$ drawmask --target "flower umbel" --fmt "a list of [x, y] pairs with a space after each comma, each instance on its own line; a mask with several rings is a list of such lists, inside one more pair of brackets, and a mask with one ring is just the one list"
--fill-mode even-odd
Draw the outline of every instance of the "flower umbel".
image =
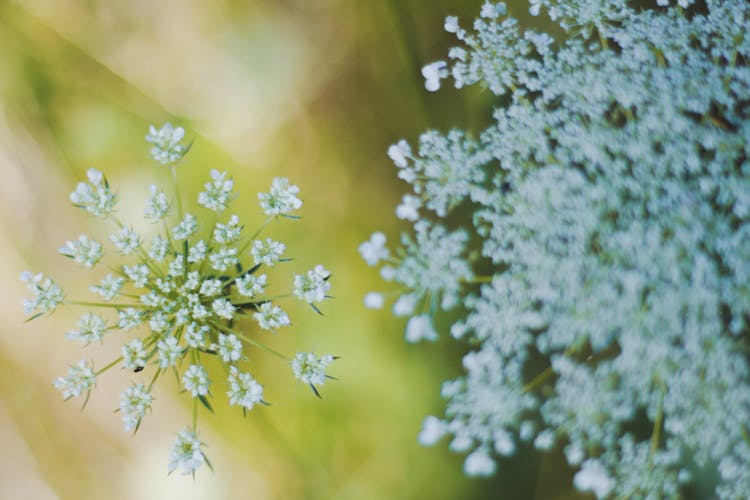
[[[750, 2], [739, 0], [658, 0], [648, 5], [635, 1], [530, 0], [531, 15], [543, 13], [558, 26], [554, 37], [524, 27], [522, 20], [511, 18], [502, 2], [486, 1], [468, 29], [454, 16], [448, 16], [442, 26], [459, 40], [443, 59], [422, 68], [426, 90], [436, 91], [449, 79], [456, 88], [477, 84], [496, 96], [491, 125], [473, 137], [462, 130], [424, 132], [415, 147], [402, 140], [387, 149], [399, 177], [411, 186], [396, 209], [396, 217], [415, 224], [390, 253], [384, 235], [376, 232], [359, 250], [369, 266], [385, 261], [380, 272], [384, 281], [399, 285], [392, 313], [407, 317], [406, 341], [435, 340], [442, 329], [471, 346], [462, 360], [464, 374], [443, 384], [444, 418], [428, 417], [418, 440], [429, 445], [448, 435], [450, 450], [466, 454], [464, 473], [482, 477], [496, 473], [499, 458], [513, 455], [523, 441], [543, 451], [558, 447], [574, 471], [572, 486], [601, 498], [746, 498], [750, 489], [750, 296], [747, 291], [750, 272], [750, 165], [748, 96], [750, 92]], [[368, 307], [382, 307], [384, 295], [370, 294], [365, 300]]]
[[120, 357], [96, 372], [91, 362], [83, 360], [70, 368], [67, 375], [53, 381], [65, 400], [85, 394], [87, 399], [100, 374], [117, 365], [133, 372], [135, 377], [146, 376], [151, 381], [135, 382], [122, 392], [119, 408], [126, 431], [137, 431], [153, 403], [152, 386], [166, 371], [174, 371], [194, 403], [192, 426], [180, 432], [170, 452], [169, 470], [190, 474], [207, 462], [196, 430], [199, 405], [211, 411], [212, 365], [221, 364], [227, 367], [230, 404], [240, 406], [244, 413], [263, 402], [263, 387], [251, 376], [241, 370], [251, 348], [271, 353], [291, 363], [290, 359], [265, 344], [264, 338], [254, 339], [260, 329], [273, 330], [292, 324], [288, 315], [277, 303], [278, 299], [294, 295], [307, 302], [320, 302], [330, 288], [330, 273], [320, 265], [288, 284], [289, 293], [268, 294], [268, 275], [259, 271], [290, 261], [280, 257], [287, 246], [270, 238], [260, 239], [261, 232], [280, 215], [298, 219], [287, 214], [300, 208], [299, 189], [281, 177], [273, 180], [270, 191], [259, 195], [264, 216], [253, 236], [243, 235], [244, 224], [236, 214], [217, 221], [217, 214], [223, 212], [236, 197], [233, 180], [225, 173], [213, 169], [193, 211], [185, 211], [178, 187], [177, 163], [189, 149], [182, 142], [184, 129], [167, 124], [158, 129], [152, 126], [147, 137], [155, 160], [171, 167], [174, 186], [167, 190], [151, 185], [145, 204], [144, 218], [162, 230], [146, 243], [133, 226], [123, 224], [114, 213], [115, 197], [104, 174], [93, 168], [87, 172], [89, 183], [79, 183], [71, 197], [72, 203], [96, 217], [107, 219], [115, 226], [109, 240], [117, 251], [106, 254], [117, 261], [101, 263], [105, 255], [103, 245], [85, 234], [66, 243], [59, 252], [87, 268], [101, 267], [109, 271], [88, 288], [100, 301], [67, 299], [60, 287], [41, 273], [24, 272], [20, 277], [34, 296], [24, 300], [24, 310], [32, 319], [55, 310], [60, 305], [89, 308], [78, 321], [77, 328], [68, 332], [67, 337], [87, 346], [117, 337], [115, 331], [128, 331], [129, 340], [123, 342]]
[[169, 452], [169, 473], [179, 470], [183, 475], [194, 474], [197, 469], [208, 462], [201, 448], [206, 445], [198, 438], [198, 434], [193, 430], [189, 429], [185, 429], [179, 432], [176, 440]]

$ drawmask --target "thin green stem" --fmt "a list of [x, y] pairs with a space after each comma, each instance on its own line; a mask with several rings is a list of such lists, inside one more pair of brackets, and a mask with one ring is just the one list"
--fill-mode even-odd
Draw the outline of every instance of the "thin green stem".
[[149, 384], [148, 388], [148, 392], [150, 392], [152, 388], [159, 376], [161, 372], [161, 368], [157, 366], [157, 368], [152, 379]]
[[142, 304], [113, 304], [92, 302], [80, 301], [71, 301], [67, 300], [63, 303], [67, 305], [72, 305], [90, 307], [117, 308], [115, 309], [130, 308], [143, 308], [148, 307]]
[[529, 392], [534, 389], [554, 374], [552, 366], [550, 366], [540, 373], [533, 379], [522, 388], [522, 392], [525, 393]]
[[273, 355], [282, 359], [287, 362], [291, 362], [291, 360], [283, 354], [269, 347], [264, 344], [253, 339], [247, 336], [241, 332], [231, 329], [224, 328], [212, 322], [212, 323], [216, 328], [233, 334], [240, 338], [249, 344], [259, 348]]
[[193, 402], [192, 423], [192, 428], [195, 433], [197, 430], [197, 422], [198, 404], [198, 400], [197, 398], [193, 398]]
[[274, 218], [270, 217], [265, 220], [255, 232], [248, 240], [238, 251], [238, 256], [241, 256], [260, 234], [262, 231]]
[[654, 423], [650, 444], [648, 463], [650, 469], [653, 465], [653, 457], [659, 445], [663, 418], [663, 402], [666, 389], [663, 381], [657, 380], [660, 387], [660, 397]]
[[479, 276], [475, 276], [472, 278], [464, 280], [462, 280], [463, 283], [472, 284], [490, 283], [492, 281], [493, 277], [493, 276], [486, 275], [483, 275]]
[[603, 49], [606, 50], [608, 50], [608, 43], [606, 37], [599, 31], [598, 33], [599, 39]]
[[164, 232], [165, 233], [170, 250], [174, 253], [175, 252], [174, 243], [171, 237], [171, 233], [169, 227], [168, 227], [166, 219], [162, 219], [163, 226]]
[[[248, 305], [260, 302], [265, 302], [285, 298], [293, 297], [293, 293], [288, 293], [286, 294], [282, 294], [265, 297], [256, 299], [251, 301], [241, 302], [233, 302], [232, 304], [236, 306]], [[232, 282], [231, 281], [224, 284], [225, 287]]]
[[171, 169], [172, 173], [172, 178], [174, 186], [178, 210], [178, 216], [181, 221], [183, 217], [183, 211], [178, 179], [177, 172], [177, 168], [174, 164]]
[[101, 369], [95, 372], [96, 377], [97, 376], [111, 368], [123, 360], [123, 356], [120, 356]]

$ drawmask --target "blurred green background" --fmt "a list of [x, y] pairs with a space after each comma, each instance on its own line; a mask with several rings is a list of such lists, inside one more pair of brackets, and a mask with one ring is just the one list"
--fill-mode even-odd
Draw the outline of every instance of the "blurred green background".
[[[445, 15], [458, 15], [465, 25], [478, 14], [482, 0], [334, 0], [192, 1], [0, 0], [0, 207], [0, 263], [3, 322], [0, 357], [0, 498], [139, 498], [371, 499], [572, 498], [569, 473], [557, 457], [543, 458], [528, 449], [501, 464], [496, 479], [467, 479], [462, 472], [463, 456], [450, 453], [445, 443], [430, 449], [416, 444], [424, 415], [441, 413], [440, 382], [460, 374], [460, 357], [466, 347], [451, 341], [410, 346], [403, 341], [403, 322], [362, 307], [362, 296], [383, 286], [376, 273], [359, 258], [356, 248], [375, 230], [384, 230], [392, 241], [402, 228], [392, 213], [405, 190], [386, 154], [387, 146], [403, 137], [413, 141], [423, 129], [459, 127], [478, 131], [491, 120], [492, 95], [479, 89], [426, 93], [419, 71], [423, 64], [443, 58], [455, 40], [441, 29]], [[82, 311], [64, 310], [24, 325], [20, 302], [26, 291], [17, 278], [23, 269], [48, 272], [67, 290], [86, 296], [86, 286], [99, 275], [74, 266], [56, 252], [64, 242], [83, 233], [104, 234], [104, 226], [72, 208], [66, 197], [91, 165], [105, 171], [119, 195], [122, 219], [138, 220], [150, 182], [166, 184], [167, 175], [150, 160], [144, 137], [148, 124], [168, 121], [184, 126], [196, 142], [181, 171], [186, 196], [193, 200], [212, 167], [232, 173], [241, 196], [232, 208], [250, 225], [261, 220], [255, 196], [276, 176], [287, 176], [301, 188], [303, 221], [277, 224], [267, 234], [285, 242], [297, 272], [321, 263], [333, 271], [333, 300], [324, 304], [324, 319], [303, 307], [289, 309], [295, 325], [272, 340], [273, 346], [286, 352], [313, 350], [342, 356], [329, 371], [340, 380], [324, 385], [322, 402], [293, 380], [288, 368], [269, 356], [254, 354], [255, 372], [272, 406], [255, 409], [245, 418], [219, 398], [216, 415], [201, 414], [199, 426], [216, 473], [201, 469], [197, 477], [167, 476], [167, 452], [176, 432], [189, 423], [191, 404], [168, 376], [159, 383], [153, 411], [135, 437], [123, 432], [120, 417], [112, 412], [132, 374], [109, 372], [101, 378], [85, 412], [77, 400], [65, 403], [50, 382], [83, 356], [105, 364], [120, 348], [115, 338], [85, 351], [64, 337]], [[526, 5], [508, 9], [526, 20]]]

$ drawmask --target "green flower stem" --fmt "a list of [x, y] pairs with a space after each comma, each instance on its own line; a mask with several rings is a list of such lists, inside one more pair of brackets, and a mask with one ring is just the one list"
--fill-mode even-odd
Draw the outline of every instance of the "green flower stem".
[[248, 240], [238, 251], [238, 256], [241, 256], [260, 234], [265, 227], [274, 219], [270, 217], [265, 220], [255, 232]]
[[192, 423], [192, 429], [195, 433], [197, 430], [197, 420], [198, 404], [198, 400], [197, 398], [193, 398], [193, 402]]
[[[239, 306], [248, 305], [260, 302], [264, 302], [291, 297], [294, 294], [290, 293], [282, 294], [265, 297], [259, 298], [255, 300], [243, 302], [233, 302], [232, 305]], [[231, 284], [234, 280], [229, 280], [224, 286]]]
[[146, 308], [147, 306], [140, 304], [127, 304], [103, 303], [80, 301], [65, 301], [64, 304], [68, 305], [72, 305], [90, 307], [117, 308], [115, 309], [130, 308]]
[[173, 165], [171, 169], [172, 173], [172, 178], [174, 186], [175, 191], [175, 195], [177, 203], [179, 220], [182, 220], [183, 216], [183, 211], [181, 197], [178, 180], [177, 170], [176, 165]]
[[149, 393], [150, 392], [154, 384], [158, 378], [161, 373], [161, 369], [162, 368], [158, 367], [157, 368], [152, 379], [149, 384], [148, 389]]
[[119, 363], [123, 360], [123, 356], [120, 356], [101, 369], [95, 372], [95, 375], [98, 376], [112, 367]]
[[659, 445], [661, 430], [663, 419], [663, 402], [666, 391], [666, 387], [663, 381], [657, 378], [657, 382], [660, 388], [660, 396], [657, 411], [654, 422], [654, 425], [651, 438], [648, 462], [649, 468], [653, 467], [653, 457]]
[[474, 284], [489, 283], [493, 280], [493, 276], [485, 275], [481, 275], [479, 276], [475, 276], [472, 278], [464, 280], [462, 280], [463, 283], [470, 284]]
[[554, 374], [554, 372], [551, 366], [550, 366], [540, 373], [533, 379], [522, 388], [522, 393], [527, 393], [534, 389], [542, 383], [547, 379]]
[[243, 340], [249, 344], [259, 348], [273, 355], [282, 359], [287, 362], [291, 362], [291, 360], [283, 354], [269, 347], [264, 344], [253, 339], [238, 331], [231, 329], [224, 328], [217, 324], [212, 322], [215, 328], [226, 331], [235, 335]]
[[171, 232], [167, 224], [166, 218], [162, 220], [164, 232], [166, 236], [170, 249], [174, 252], [174, 243], [171, 236]]

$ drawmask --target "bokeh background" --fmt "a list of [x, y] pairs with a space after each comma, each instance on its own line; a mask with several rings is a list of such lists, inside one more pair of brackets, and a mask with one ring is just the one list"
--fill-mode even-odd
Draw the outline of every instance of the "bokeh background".
[[[454, 40], [441, 29], [445, 15], [458, 15], [465, 24], [478, 14], [482, 0], [310, 0], [204, 1], [0, 0], [0, 311], [5, 319], [0, 325], [0, 498], [136, 499], [370, 499], [573, 498], [569, 472], [558, 457], [542, 457], [525, 448], [515, 459], [502, 462], [497, 478], [469, 479], [462, 474], [463, 457], [449, 452], [446, 444], [424, 449], [415, 441], [425, 414], [441, 414], [440, 382], [460, 374], [460, 355], [468, 348], [447, 338], [436, 344], [407, 345], [403, 340], [403, 322], [362, 307], [363, 294], [383, 287], [376, 273], [359, 258], [356, 247], [375, 230], [384, 230], [392, 241], [404, 227], [392, 214], [405, 189], [386, 155], [387, 146], [403, 137], [413, 140], [427, 128], [478, 130], [491, 120], [492, 96], [480, 89], [426, 93], [419, 71], [423, 64], [443, 58]], [[323, 319], [305, 308], [289, 306], [295, 324], [270, 342], [282, 351], [313, 350], [342, 356], [329, 371], [340, 380], [324, 385], [322, 402], [292, 378], [289, 368], [272, 357], [253, 353], [254, 372], [272, 406], [255, 409], [245, 418], [218, 396], [216, 415], [200, 414], [200, 430], [216, 472], [201, 470], [195, 478], [167, 474], [167, 452], [176, 432], [190, 423], [191, 402], [168, 376], [158, 384], [153, 411], [135, 437], [124, 432], [116, 409], [119, 393], [133, 376], [115, 369], [101, 378], [84, 412], [78, 399], [65, 403], [50, 382], [83, 356], [101, 366], [117, 354], [120, 344], [116, 339], [83, 350], [63, 337], [83, 311], [65, 308], [25, 325], [20, 303], [25, 291], [17, 276], [25, 269], [47, 272], [71, 293], [85, 298], [98, 273], [74, 266], [56, 251], [64, 242], [83, 233], [106, 235], [106, 227], [70, 206], [68, 195], [90, 165], [105, 171], [118, 192], [122, 219], [138, 220], [150, 182], [167, 183], [167, 175], [150, 160], [144, 137], [148, 124], [167, 121], [184, 126], [196, 143], [180, 171], [187, 199], [194, 198], [212, 167], [231, 172], [241, 196], [232, 208], [249, 224], [262, 220], [255, 197], [276, 176], [287, 176], [301, 188], [303, 221], [277, 224], [267, 234], [285, 242], [299, 272], [321, 262], [333, 272], [333, 300], [323, 304]], [[528, 23], [525, 3], [508, 9]]]

